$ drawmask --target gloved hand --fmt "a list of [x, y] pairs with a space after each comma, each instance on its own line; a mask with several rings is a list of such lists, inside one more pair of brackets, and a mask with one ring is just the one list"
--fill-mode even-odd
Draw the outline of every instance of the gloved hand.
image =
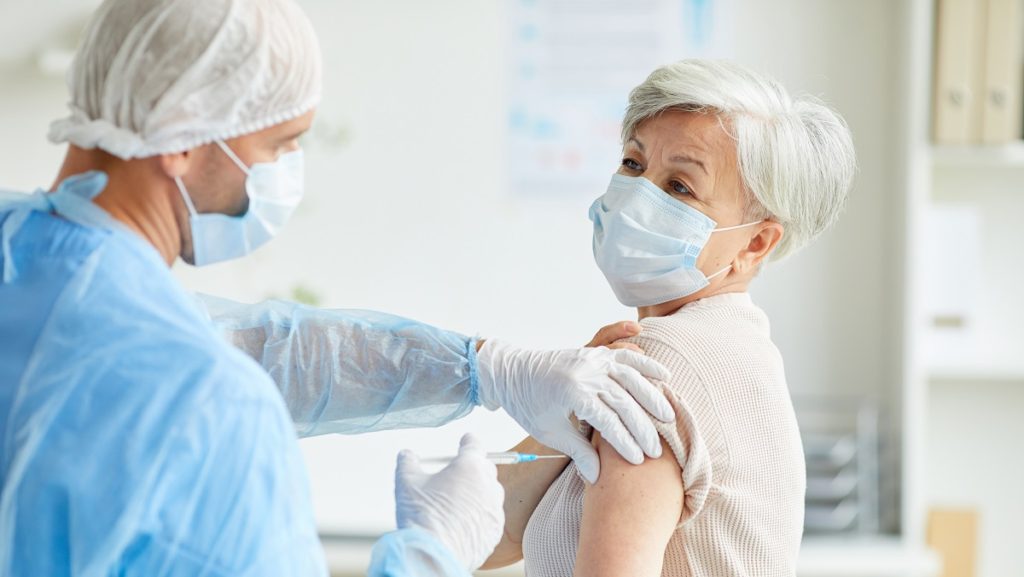
[[496, 466], [488, 461], [479, 441], [470, 433], [461, 439], [458, 456], [442, 470], [435, 474], [424, 473], [417, 457], [411, 450], [399, 453], [396, 471], [396, 515], [398, 528], [403, 529], [415, 526], [430, 532], [443, 544], [471, 571], [483, 564], [491, 554], [502, 537], [504, 525], [504, 491], [497, 479]]
[[674, 421], [674, 412], [664, 395], [648, 378], [665, 380], [671, 375], [661, 364], [632, 350], [599, 348], [555, 351], [532, 351], [519, 349], [489, 338], [478, 352], [479, 394], [481, 404], [492, 410], [501, 407], [538, 441], [571, 457], [586, 480], [595, 483], [601, 470], [598, 456], [590, 441], [569, 421], [572, 415], [590, 424], [630, 463], [641, 464], [645, 454], [655, 458], [661, 456], [661, 444], [655, 428], [644, 409], [666, 423]]

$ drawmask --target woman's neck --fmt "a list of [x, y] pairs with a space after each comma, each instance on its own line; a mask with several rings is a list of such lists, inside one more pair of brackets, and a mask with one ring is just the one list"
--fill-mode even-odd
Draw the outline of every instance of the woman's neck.
[[638, 320], [642, 320], [649, 317], [660, 317], [669, 316], [675, 313], [688, 304], [703, 299], [724, 294], [746, 292], [748, 283], [745, 281], [741, 283], [734, 282], [726, 283], [717, 287], [706, 287], [700, 291], [691, 295], [678, 299], [664, 303], [637, 308], [638, 316]]

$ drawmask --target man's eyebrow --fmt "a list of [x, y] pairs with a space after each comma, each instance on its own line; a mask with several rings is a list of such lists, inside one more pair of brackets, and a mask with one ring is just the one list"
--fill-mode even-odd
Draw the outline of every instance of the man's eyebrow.
[[308, 129], [301, 129], [289, 132], [287, 135], [281, 137], [280, 142], [286, 142], [298, 138], [307, 132], [308, 132]]
[[629, 143], [633, 143], [638, 147], [641, 152], [644, 152], [645, 150], [643, 143], [642, 143], [634, 137], [632, 137], [627, 141], [627, 145]]

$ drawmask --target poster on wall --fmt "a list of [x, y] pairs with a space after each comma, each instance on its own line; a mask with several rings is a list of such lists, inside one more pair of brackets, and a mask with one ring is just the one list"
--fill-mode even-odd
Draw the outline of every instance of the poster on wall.
[[508, 0], [508, 71], [507, 170], [511, 194], [536, 197], [595, 197], [602, 193], [619, 162], [621, 121], [630, 91], [660, 65], [688, 57], [730, 57], [733, 6], [731, 0], [638, 0], [627, 2], [612, 0]]

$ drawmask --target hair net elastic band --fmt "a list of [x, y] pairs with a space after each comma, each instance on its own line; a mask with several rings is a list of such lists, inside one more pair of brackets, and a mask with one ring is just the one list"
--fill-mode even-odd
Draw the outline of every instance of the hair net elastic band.
[[256, 121], [248, 122], [230, 129], [185, 139], [179, 134], [163, 143], [159, 137], [153, 142], [148, 142], [136, 133], [124, 129], [104, 119], [90, 119], [84, 111], [72, 105], [72, 113], [69, 117], [55, 121], [51, 125], [48, 137], [53, 144], [60, 144], [66, 142], [86, 150], [98, 148], [124, 160], [184, 152], [221, 140], [227, 140], [254, 133], [276, 125], [296, 119], [314, 109], [321, 102], [318, 94], [306, 102]]

